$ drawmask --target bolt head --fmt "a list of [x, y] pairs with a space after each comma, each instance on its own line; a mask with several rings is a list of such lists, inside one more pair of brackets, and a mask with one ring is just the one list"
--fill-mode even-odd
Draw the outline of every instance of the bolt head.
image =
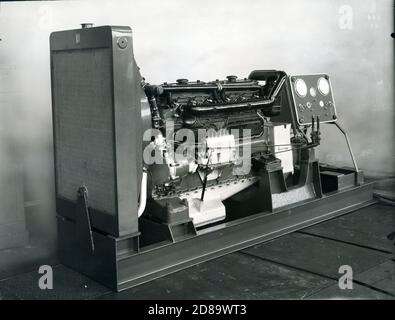
[[128, 41], [126, 37], [120, 37], [119, 39], [118, 37], [117, 43], [119, 48], [124, 49], [127, 47], [128, 43]]

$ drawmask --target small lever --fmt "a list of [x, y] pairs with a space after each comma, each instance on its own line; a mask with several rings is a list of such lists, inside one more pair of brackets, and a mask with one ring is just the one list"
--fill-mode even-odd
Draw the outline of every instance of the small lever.
[[84, 235], [84, 236], [88, 235], [90, 244], [90, 249], [92, 253], [93, 254], [95, 250], [90, 218], [88, 202], [88, 191], [86, 187], [87, 186], [81, 186], [78, 190], [78, 197], [77, 204], [80, 210], [80, 215], [78, 215], [78, 220], [80, 225], [81, 231]]
[[[319, 144], [321, 139], [320, 136], [321, 135], [320, 130], [320, 120], [318, 115], [315, 121], [315, 119], [313, 115], [312, 117], [312, 128], [311, 135], [312, 143], [317, 145]], [[315, 126], [315, 122], [317, 122], [317, 125], [315, 129]]]

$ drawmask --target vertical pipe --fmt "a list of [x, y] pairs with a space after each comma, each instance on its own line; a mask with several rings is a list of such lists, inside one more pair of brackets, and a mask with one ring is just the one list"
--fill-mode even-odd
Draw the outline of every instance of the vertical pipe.
[[346, 132], [337, 122], [333, 122], [341, 132], [342, 132], [344, 136], [349, 150], [352, 160], [356, 173], [358, 173], [359, 170], [353, 153], [350, 142], [349, 141], [348, 136]]

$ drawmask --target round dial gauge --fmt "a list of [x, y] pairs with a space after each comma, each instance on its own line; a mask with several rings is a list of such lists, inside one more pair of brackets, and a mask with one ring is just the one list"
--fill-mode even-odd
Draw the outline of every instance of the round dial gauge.
[[302, 79], [298, 79], [295, 81], [295, 85], [294, 85], [296, 93], [301, 97], [305, 97], [307, 93], [307, 86], [304, 80]]
[[318, 79], [318, 84], [317, 82], [318, 89], [322, 95], [328, 95], [330, 91], [330, 87], [329, 82], [328, 80], [322, 77]]
[[316, 96], [316, 89], [313, 87], [311, 87], [309, 91], [311, 96], [314, 97]]

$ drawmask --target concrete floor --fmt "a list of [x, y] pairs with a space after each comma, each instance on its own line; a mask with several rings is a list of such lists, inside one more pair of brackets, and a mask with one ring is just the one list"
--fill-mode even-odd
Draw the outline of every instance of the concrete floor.
[[[0, 281], [0, 299], [336, 299], [340, 298], [357, 299], [395, 299], [395, 244], [386, 237], [395, 230], [395, 211], [393, 206], [378, 203], [346, 215], [247, 249], [201, 264], [119, 293], [115, 293], [80, 274], [57, 263], [55, 257], [40, 257], [40, 247], [23, 248], [25, 254], [32, 255], [32, 260], [13, 274]], [[38, 265], [45, 263], [54, 266], [54, 290], [39, 290], [38, 285]], [[342, 290], [338, 288], [339, 267], [346, 264], [353, 268], [354, 286], [352, 290]], [[8, 253], [0, 250], [0, 261], [17, 261], [19, 256], [8, 249]], [[2, 277], [0, 269], [0, 277], [5, 278], [5, 270]]]

